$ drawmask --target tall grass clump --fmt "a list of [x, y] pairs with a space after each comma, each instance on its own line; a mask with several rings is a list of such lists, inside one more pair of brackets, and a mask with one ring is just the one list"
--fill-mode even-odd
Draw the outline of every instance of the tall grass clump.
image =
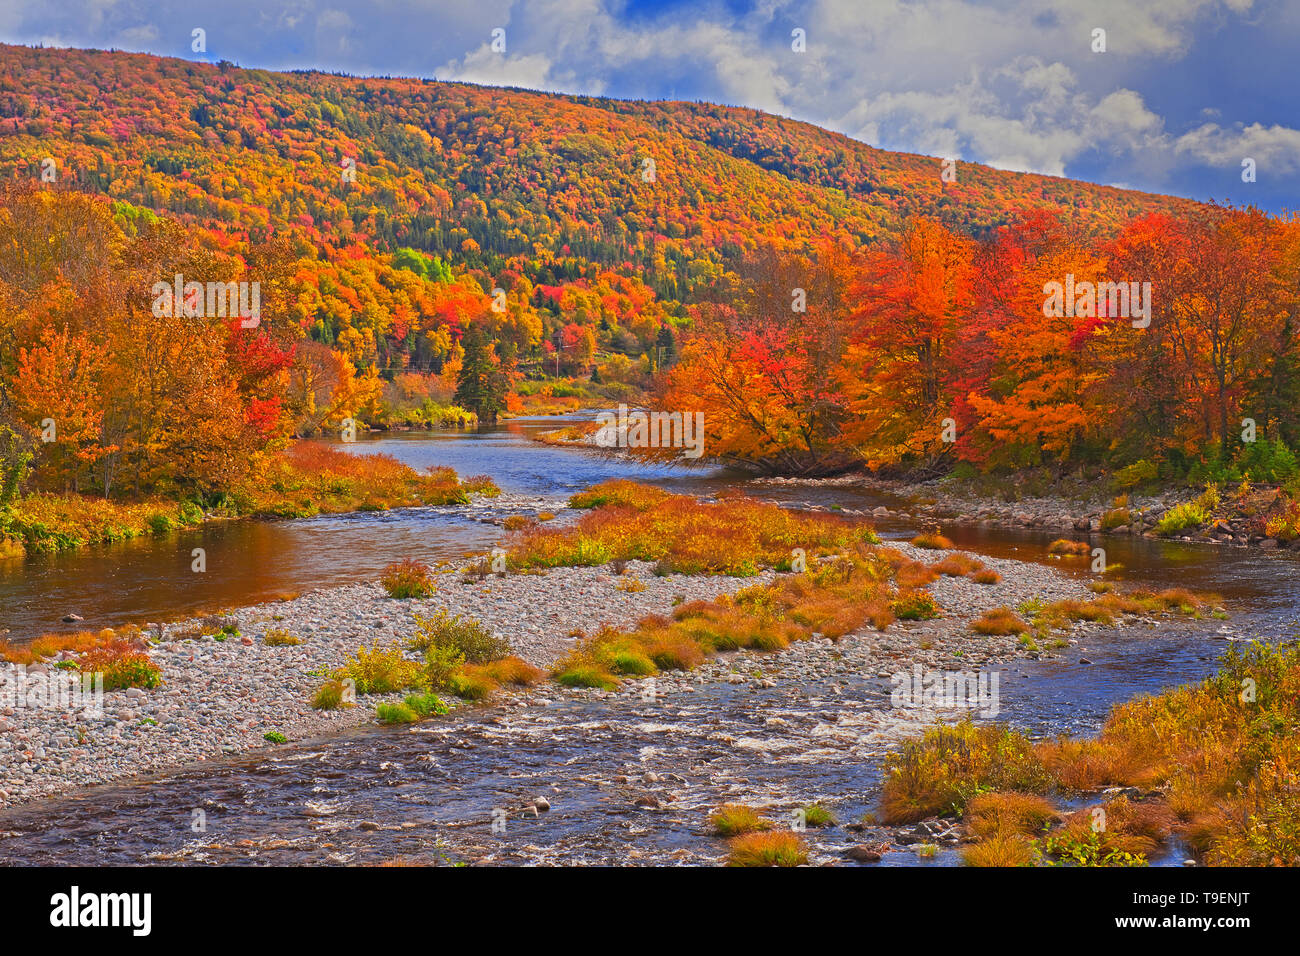
[[932, 550], [947, 550], [953, 548], [953, 544], [951, 540], [941, 534], [936, 530], [919, 534], [912, 538], [910, 543], [916, 547]]
[[[1113, 708], [1099, 734], [1090, 740], [1063, 737], [1030, 745], [1022, 738], [1003, 750], [1002, 769], [990, 774], [985, 743], [970, 744], [966, 738], [985, 731], [937, 729], [905, 745], [885, 783], [885, 809], [901, 819], [964, 803], [968, 827], [977, 844], [966, 852], [968, 864], [1003, 865], [1028, 859], [1066, 866], [1141, 866], [1176, 836], [1204, 863], [1217, 866], [1294, 866], [1300, 859], [1300, 740], [1287, 730], [1300, 723], [1300, 644], [1232, 645], [1222, 657], [1218, 673], [1200, 683], [1137, 698]], [[1072, 812], [1053, 809], [1036, 795], [1097, 794], [1095, 802]], [[1105, 811], [1105, 828], [1095, 828], [1096, 810]]]
[[630, 629], [603, 628], [580, 642], [554, 666], [553, 676], [567, 686], [612, 689], [623, 679], [649, 676], [665, 670], [688, 670], [715, 654], [741, 650], [776, 651], [817, 634], [834, 640], [868, 625], [881, 630], [894, 620], [891, 605], [895, 592], [890, 579], [897, 555], [861, 542], [836, 558], [823, 561], [804, 573], [782, 577], [769, 585], [756, 585], [711, 601], [693, 601], [677, 607], [670, 617], [651, 615]]
[[709, 822], [715, 835], [728, 838], [749, 833], [770, 830], [774, 824], [759, 815], [753, 808], [739, 804], [727, 804], [720, 807], [710, 815]]
[[760, 832], [744, 834], [731, 839], [727, 865], [731, 867], [794, 867], [808, 863], [808, 854], [803, 842], [796, 833], [787, 832]]
[[1153, 529], [1156, 534], [1163, 535], [1170, 535], [1189, 528], [1203, 526], [1209, 519], [1209, 514], [1205, 508], [1197, 502], [1190, 502], [1177, 505], [1167, 511], [1157, 523]]
[[875, 537], [867, 526], [837, 515], [797, 512], [737, 495], [708, 503], [628, 481], [610, 481], [574, 496], [571, 505], [588, 510], [576, 524], [562, 528], [533, 527], [519, 532], [508, 558], [515, 567], [591, 566], [617, 560], [655, 562], [660, 573], [754, 575], [764, 568], [790, 570], [794, 549], [803, 549], [809, 560]]
[[1086, 542], [1067, 539], [1057, 539], [1048, 546], [1048, 554], [1062, 556], [1075, 556], [1088, 555], [1091, 549], [1090, 545]]
[[886, 759], [882, 793], [883, 822], [906, 823], [937, 815], [962, 814], [970, 800], [989, 790], [1012, 790], [1027, 793], [1044, 793], [1052, 781], [1028, 738], [1002, 725], [975, 725], [968, 719], [951, 726], [940, 726], [927, 731], [921, 739], [909, 741]]
[[427, 564], [410, 558], [388, 564], [382, 571], [381, 583], [388, 595], [395, 599], [426, 598], [433, 594], [436, 589], [431, 576], [431, 570]]
[[143, 689], [154, 689], [162, 684], [161, 668], [150, 659], [148, 655], [134, 648], [130, 643], [123, 641], [113, 641], [80, 654], [76, 665], [83, 674], [102, 674], [104, 691], [111, 691], [133, 687]]
[[1005, 607], [997, 607], [983, 612], [970, 626], [975, 633], [988, 636], [996, 636], [1020, 634], [1029, 630], [1029, 626], [1010, 609]]

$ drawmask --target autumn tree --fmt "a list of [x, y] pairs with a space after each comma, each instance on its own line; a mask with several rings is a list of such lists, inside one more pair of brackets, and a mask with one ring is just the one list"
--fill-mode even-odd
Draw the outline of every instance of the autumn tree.
[[706, 443], [712, 454], [752, 463], [769, 470], [817, 474], [841, 468], [852, 459], [852, 452], [841, 448], [842, 401], [833, 372], [844, 355], [852, 256], [836, 245], [824, 245], [812, 256], [769, 248], [760, 249], [746, 259], [737, 272], [722, 279], [694, 313], [694, 327], [682, 344], [680, 361], [667, 372], [657, 402], [665, 409], [705, 412]]
[[869, 253], [852, 287], [851, 342], [840, 376], [851, 420], [846, 437], [861, 449], [864, 457], [891, 460], [907, 454], [935, 455], [944, 449], [940, 423], [953, 415], [953, 394], [949, 386], [958, 373], [953, 360], [961, 328], [972, 309], [974, 244], [933, 221], [921, 219], [911, 223], [896, 246]]
[[475, 413], [481, 423], [493, 424], [505, 406], [505, 398], [510, 385], [509, 375], [482, 330], [476, 326], [470, 326], [462, 341], [464, 354], [454, 397], [455, 404]]

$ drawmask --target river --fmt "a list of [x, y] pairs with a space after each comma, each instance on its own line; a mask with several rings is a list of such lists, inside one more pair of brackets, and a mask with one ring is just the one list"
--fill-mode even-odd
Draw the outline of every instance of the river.
[[[0, 813], [0, 864], [218, 863], [345, 864], [394, 860], [511, 863], [710, 863], [722, 858], [723, 847], [700, 828], [706, 809], [729, 800], [789, 805], [824, 800], [844, 823], [874, 809], [879, 783], [879, 750], [842, 728], [867, 720], [888, 701], [889, 680], [850, 674], [836, 692], [793, 678], [761, 691], [724, 683], [699, 684], [698, 691], [651, 702], [614, 704], [558, 693], [542, 708], [479, 707], [408, 730], [373, 728], [234, 758]], [[54, 556], [0, 569], [5, 624], [17, 633], [50, 628], [70, 609], [96, 624], [182, 615], [199, 608], [251, 604], [281, 594], [369, 578], [395, 557], [450, 558], [484, 550], [499, 540], [500, 530], [445, 509], [406, 510], [279, 522], [232, 522], [172, 536]], [[1233, 619], [1092, 638], [1059, 658], [1009, 664], [1000, 717], [1038, 734], [1095, 732], [1111, 704], [1208, 675], [1229, 637], [1295, 637], [1300, 619], [1299, 555], [1107, 537], [1108, 561], [1125, 565], [1116, 577], [1137, 585], [1212, 590], [1224, 596]], [[608, 477], [653, 481], [675, 491], [712, 495], [745, 480], [719, 468], [673, 470], [530, 441], [529, 435], [558, 419], [518, 419], [477, 433], [407, 433], [357, 442], [356, 450], [387, 452], [415, 466], [449, 465], [463, 475], [490, 474], [506, 492], [557, 499]], [[1046, 532], [945, 527], [960, 547], [989, 555], [1045, 562]], [[889, 500], [865, 491], [754, 483], [749, 493], [791, 504], [870, 509]], [[861, 838], [838, 827], [815, 835], [819, 853], [833, 855]], [[951, 865], [957, 856], [949, 849], [928, 862], [910, 853], [886, 853], [884, 864]], [[547, 795], [554, 809], [536, 816], [516, 812], [521, 800]], [[189, 572], [189, 550], [207, 548], [209, 574]], [[885, 538], [915, 533], [910, 522], [881, 523]], [[658, 809], [634, 805], [647, 792], [665, 796]], [[492, 832], [493, 812], [508, 808], [505, 832]], [[1153, 863], [1180, 864], [1183, 855], [1176, 845]], [[194, 831], [195, 811], [202, 811], [207, 830]]]

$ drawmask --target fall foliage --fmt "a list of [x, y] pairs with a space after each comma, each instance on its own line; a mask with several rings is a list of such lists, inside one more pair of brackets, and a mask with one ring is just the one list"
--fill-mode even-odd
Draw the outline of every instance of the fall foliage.
[[[1242, 456], [1244, 418], [1270, 448], [1300, 443], [1300, 230], [1295, 219], [966, 164], [960, 184], [942, 182], [934, 159], [884, 151], [792, 120], [711, 104], [629, 102], [426, 81], [258, 71], [135, 54], [0, 47], [0, 407], [6, 484], [29, 455], [35, 468], [27, 490], [218, 496], [248, 479], [294, 439], [335, 430], [347, 422], [431, 426], [487, 422], [537, 401], [562, 411], [581, 381], [623, 398], [653, 384], [660, 407], [705, 413], [707, 454], [777, 473], [820, 474], [860, 466], [928, 469], [1116, 466], [1150, 459], [1183, 472]], [[178, 274], [202, 282], [260, 284], [262, 321], [155, 316], [149, 290]], [[1068, 278], [1081, 284], [1150, 283], [1152, 316], [1142, 328], [1106, 305], [1045, 315], [1044, 286]], [[655, 158], [655, 180], [641, 178], [643, 158]], [[57, 427], [58, 441], [40, 441], [45, 420]]]
[[[1059, 471], [1085, 465], [1120, 467], [1148, 458], [1170, 464], [1181, 473], [1251, 455], [1258, 448], [1294, 448], [1300, 440], [1300, 378], [1297, 374], [1300, 318], [1300, 218], [1271, 218], [1256, 210], [1205, 206], [1182, 218], [1157, 213], [1132, 220], [1108, 240], [1082, 234], [1054, 217], [1038, 214], [976, 240], [928, 219], [914, 220], [892, 244], [856, 250], [823, 249], [815, 262], [758, 252], [755, 272], [772, 277], [793, 266], [787, 285], [806, 280], [821, 293], [809, 294], [805, 311], [770, 306], [752, 283], [734, 297], [736, 308], [701, 303], [678, 364], [667, 376], [659, 399], [667, 408], [705, 408], [708, 449], [716, 455], [784, 471], [822, 473], [857, 464], [947, 469], [961, 463], [985, 469], [1045, 466]], [[1049, 286], [1067, 281], [1072, 289], [1105, 288], [1106, 283], [1150, 284], [1150, 316], [1135, 318], [1137, 292], [1127, 315], [1119, 298], [1056, 311], [1046, 307]], [[825, 271], [852, 278], [819, 284]]]

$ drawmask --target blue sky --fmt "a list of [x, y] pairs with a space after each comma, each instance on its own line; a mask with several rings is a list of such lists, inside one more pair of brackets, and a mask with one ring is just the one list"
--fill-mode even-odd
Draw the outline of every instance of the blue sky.
[[[0, 0], [0, 41], [132, 50], [276, 69], [314, 68], [366, 75], [408, 75], [623, 97], [705, 100], [755, 107], [825, 126], [877, 146], [1175, 194], [1257, 205], [1275, 211], [1300, 208], [1300, 95], [1295, 82], [1300, 41], [1300, 0], [682, 0], [288, 0]], [[191, 51], [193, 29], [206, 30], [207, 53]], [[1255, 162], [1256, 182], [1242, 182], [1242, 161]], [[1105, 52], [1094, 52], [1094, 29], [1105, 29]], [[492, 49], [492, 31], [504, 29], [505, 51]], [[804, 30], [806, 50], [792, 50], [794, 30]]]

